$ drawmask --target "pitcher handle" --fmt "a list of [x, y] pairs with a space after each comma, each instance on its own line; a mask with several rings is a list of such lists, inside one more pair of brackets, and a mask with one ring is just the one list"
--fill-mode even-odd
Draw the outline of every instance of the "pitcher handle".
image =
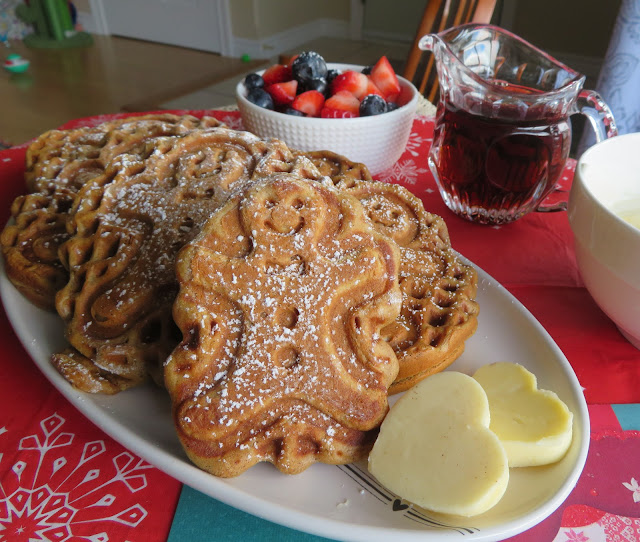
[[[618, 135], [618, 132], [613, 114], [608, 106], [602, 98], [597, 92], [590, 90], [580, 90], [576, 103], [576, 112], [585, 115], [588, 119], [595, 133], [596, 144], [608, 138]], [[566, 197], [564, 200], [553, 204], [542, 202], [536, 210], [539, 212], [548, 212], [565, 211], [567, 207]], [[559, 193], [564, 191], [557, 189], [551, 193]]]
[[595, 133], [597, 144], [605, 139], [618, 135], [618, 132], [614, 117], [609, 107], [597, 92], [590, 90], [580, 90], [576, 103], [577, 112], [585, 115], [588, 119]]

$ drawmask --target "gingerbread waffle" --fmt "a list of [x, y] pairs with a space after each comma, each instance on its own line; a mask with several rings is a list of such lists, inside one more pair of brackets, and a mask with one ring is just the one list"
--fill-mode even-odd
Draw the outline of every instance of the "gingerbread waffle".
[[72, 184], [73, 176], [60, 175], [64, 168], [79, 161], [96, 159], [104, 166], [113, 158], [121, 154], [138, 154], [143, 151], [147, 140], [155, 137], [185, 134], [197, 128], [201, 129], [220, 126], [220, 122], [211, 116], [200, 119], [190, 115], [177, 115], [169, 113], [158, 113], [111, 120], [87, 127], [63, 130], [51, 130], [41, 135], [30, 144], [26, 151], [25, 180], [29, 192], [41, 191], [50, 187], [53, 181], [53, 189], [61, 184]]
[[401, 301], [397, 280], [399, 253], [395, 242], [375, 230], [356, 198], [327, 184], [303, 179], [296, 174], [278, 173], [232, 197], [207, 223], [198, 237], [179, 253], [177, 265], [180, 293], [174, 306], [174, 318], [183, 333], [183, 341], [170, 356], [165, 367], [165, 381], [172, 398], [175, 424], [186, 453], [196, 465], [220, 477], [236, 476], [258, 462], [270, 462], [285, 473], [299, 473], [315, 461], [335, 464], [346, 463], [364, 457], [372, 444], [373, 432], [387, 412], [387, 389], [397, 374], [397, 359], [390, 345], [380, 337], [380, 329], [397, 318]]
[[393, 348], [399, 360], [399, 374], [389, 390], [391, 394], [406, 390], [424, 378], [447, 367], [463, 352], [465, 341], [476, 331], [479, 308], [474, 299], [477, 291], [477, 274], [472, 266], [463, 263], [452, 249], [445, 222], [441, 217], [427, 212], [419, 199], [400, 185], [375, 182], [356, 182], [347, 192], [358, 198], [376, 227], [395, 241], [401, 249], [400, 286], [403, 298], [401, 314], [397, 320], [381, 331]]
[[293, 158], [288, 148], [279, 141], [266, 142], [248, 133], [222, 128], [214, 128], [149, 141], [143, 158], [123, 155], [113, 161], [105, 173], [88, 183], [79, 191], [68, 227], [75, 235], [60, 248], [61, 259], [66, 262], [70, 275], [67, 285], [57, 294], [56, 308], [66, 323], [66, 336], [73, 349], [53, 356], [53, 363], [64, 376], [77, 387], [87, 391], [113, 393], [141, 383], [150, 374], [158, 381], [162, 380], [162, 363], [179, 340], [171, 316], [171, 308], [178, 288], [174, 268], [176, 254], [181, 247], [194, 238], [208, 218], [235, 191], [271, 172], [289, 168]]
[[68, 274], [58, 258], [58, 247], [69, 238], [66, 228], [68, 216], [78, 190], [89, 181], [102, 174], [114, 157], [124, 154], [137, 155], [145, 151], [146, 142], [154, 138], [187, 133], [194, 129], [212, 127], [221, 124], [210, 116], [200, 119], [187, 115], [158, 114], [116, 120], [89, 127], [66, 130], [52, 130], [39, 137], [27, 148], [25, 178], [28, 194], [18, 197], [13, 203], [11, 210], [13, 221], [5, 227], [0, 238], [8, 277], [29, 300], [43, 308], [54, 309], [56, 292], [67, 282]]
[[343, 156], [333, 152], [321, 150], [308, 152], [293, 151], [294, 155], [304, 157], [310, 160], [322, 175], [331, 179], [334, 184], [340, 188], [348, 188], [353, 186], [360, 181], [371, 181], [372, 177], [368, 169], [364, 164], [354, 162]]

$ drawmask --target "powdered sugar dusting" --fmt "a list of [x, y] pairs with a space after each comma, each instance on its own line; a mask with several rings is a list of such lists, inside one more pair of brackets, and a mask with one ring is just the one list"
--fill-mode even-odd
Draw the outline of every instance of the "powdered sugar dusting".
[[[184, 432], [198, 439], [204, 430], [211, 440], [233, 444], [222, 446], [226, 453], [242, 448], [249, 438], [264, 437], [268, 427], [283, 415], [293, 434], [322, 413], [326, 443], [349, 428], [362, 430], [376, 426], [386, 410], [386, 386], [380, 378], [394, 366], [382, 370], [388, 361], [373, 353], [382, 344], [378, 328], [396, 317], [401, 297], [393, 294], [399, 259], [392, 242], [375, 233], [358, 202], [323, 183], [309, 183], [291, 175], [280, 175], [251, 187], [219, 211], [190, 246], [187, 259], [179, 269], [182, 288], [176, 307], [183, 322], [191, 314], [209, 314], [220, 326], [213, 337], [208, 334], [210, 321], [198, 319], [197, 367], [211, 366], [212, 377], [202, 379], [196, 387], [186, 386], [180, 417]], [[168, 362], [168, 370], [180, 372], [193, 345], [189, 343], [177, 350]], [[250, 250], [239, 255], [236, 248], [220, 249], [250, 236]], [[222, 222], [235, 228], [224, 233], [219, 226]], [[377, 324], [370, 325], [374, 310], [379, 311]], [[247, 424], [253, 428], [249, 436], [242, 431]]]

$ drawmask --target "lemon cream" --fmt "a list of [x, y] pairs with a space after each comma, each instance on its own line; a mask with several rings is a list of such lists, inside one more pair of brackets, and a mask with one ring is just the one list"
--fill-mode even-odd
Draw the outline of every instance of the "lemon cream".
[[503, 444], [507, 454], [510, 467], [536, 466], [552, 463], [562, 458], [571, 444], [573, 414], [554, 392], [538, 389], [536, 376], [519, 364], [504, 362], [483, 366], [474, 374], [474, 378], [484, 389], [488, 397], [491, 420], [490, 427]]
[[640, 230], [640, 197], [628, 197], [623, 200], [610, 206], [611, 211], [623, 220]]
[[447, 371], [429, 377], [406, 392], [391, 409], [381, 426], [380, 432], [369, 458], [369, 470], [383, 485], [403, 498], [429, 510], [463, 516], [477, 515], [493, 507], [503, 495], [508, 484], [509, 472], [506, 453], [498, 438], [489, 428], [490, 418], [488, 397], [476, 380], [462, 373]]
[[620, 218], [621, 218], [636, 228], [640, 229], [640, 209], [636, 211], [623, 212], [619, 213]]

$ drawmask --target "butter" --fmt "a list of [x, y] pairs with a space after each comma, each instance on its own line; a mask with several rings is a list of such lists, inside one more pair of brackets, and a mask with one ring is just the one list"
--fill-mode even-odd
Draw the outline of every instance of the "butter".
[[571, 444], [573, 415], [565, 404], [551, 391], [538, 389], [536, 376], [520, 365], [506, 362], [501, 362], [483, 366], [473, 376], [485, 390], [488, 398], [491, 418], [490, 429], [498, 436], [506, 451], [510, 467], [536, 466], [552, 463], [562, 458]]
[[369, 470], [384, 486], [410, 502], [432, 511], [463, 516], [477, 515], [493, 507], [503, 495], [508, 484], [509, 472], [506, 453], [498, 438], [489, 428], [490, 421], [489, 402], [481, 386], [471, 377], [458, 372], [446, 371], [429, 377], [406, 392], [390, 410], [381, 426], [380, 433], [369, 456]]

